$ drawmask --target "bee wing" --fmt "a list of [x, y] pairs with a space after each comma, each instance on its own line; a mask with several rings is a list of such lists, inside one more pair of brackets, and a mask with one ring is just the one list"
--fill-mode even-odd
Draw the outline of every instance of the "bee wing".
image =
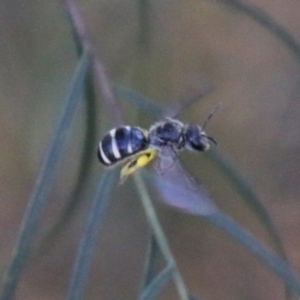
[[200, 88], [200, 90], [191, 95], [187, 98], [185, 96], [185, 98], [174, 103], [173, 102], [172, 108], [166, 109], [164, 109], [164, 117], [166, 117], [177, 118], [180, 113], [189, 107], [196, 101], [200, 99], [209, 93], [213, 90], [213, 85], [211, 84], [206, 84]]
[[153, 180], [151, 180], [162, 197], [163, 202], [178, 209], [182, 210], [188, 213], [198, 215], [206, 215], [214, 213], [218, 210], [212, 199], [203, 187], [197, 183], [193, 177], [183, 169], [176, 154], [172, 149], [161, 149], [159, 153], [158, 158], [154, 166], [157, 174]]

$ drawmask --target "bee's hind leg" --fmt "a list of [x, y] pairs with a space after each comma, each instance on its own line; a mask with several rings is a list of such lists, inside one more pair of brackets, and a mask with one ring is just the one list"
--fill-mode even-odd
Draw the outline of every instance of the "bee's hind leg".
[[120, 174], [120, 184], [122, 184], [127, 178], [130, 175], [139, 169], [147, 165], [156, 156], [157, 150], [153, 149], [149, 149], [145, 150], [138, 153], [132, 158], [128, 160], [126, 164], [123, 167]]

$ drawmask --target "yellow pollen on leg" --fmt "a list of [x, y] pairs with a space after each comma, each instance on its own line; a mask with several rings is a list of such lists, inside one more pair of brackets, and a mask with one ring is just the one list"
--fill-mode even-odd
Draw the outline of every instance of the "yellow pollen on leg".
[[138, 157], [137, 161], [137, 165], [139, 168], [143, 167], [149, 163], [151, 159], [150, 157], [145, 154], [141, 155], [143, 156]]
[[138, 153], [131, 159], [125, 164], [121, 171], [120, 176], [120, 182], [123, 183], [128, 176], [136, 171], [141, 168], [147, 165], [156, 155], [156, 150], [154, 149], [148, 149]]

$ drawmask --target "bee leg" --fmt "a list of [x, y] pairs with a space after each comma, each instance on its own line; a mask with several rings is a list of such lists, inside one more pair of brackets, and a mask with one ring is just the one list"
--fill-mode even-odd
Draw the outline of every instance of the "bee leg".
[[122, 184], [130, 174], [134, 173], [137, 170], [145, 166], [156, 156], [156, 152], [158, 152], [154, 149], [148, 149], [141, 152], [136, 155], [125, 164], [121, 171], [120, 176], [120, 183]]

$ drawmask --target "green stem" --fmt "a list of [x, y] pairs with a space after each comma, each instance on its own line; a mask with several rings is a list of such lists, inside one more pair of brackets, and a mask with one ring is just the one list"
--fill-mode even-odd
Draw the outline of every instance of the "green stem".
[[173, 265], [173, 279], [177, 289], [179, 295], [181, 300], [189, 300], [188, 293], [184, 282], [179, 271], [175, 260], [169, 246], [165, 235], [160, 224], [153, 206], [152, 202], [150, 198], [145, 184], [140, 174], [136, 173], [134, 176], [134, 180], [136, 184], [139, 195], [143, 206], [149, 222], [153, 231], [153, 233], [160, 248], [162, 254], [168, 263], [169, 264]]

